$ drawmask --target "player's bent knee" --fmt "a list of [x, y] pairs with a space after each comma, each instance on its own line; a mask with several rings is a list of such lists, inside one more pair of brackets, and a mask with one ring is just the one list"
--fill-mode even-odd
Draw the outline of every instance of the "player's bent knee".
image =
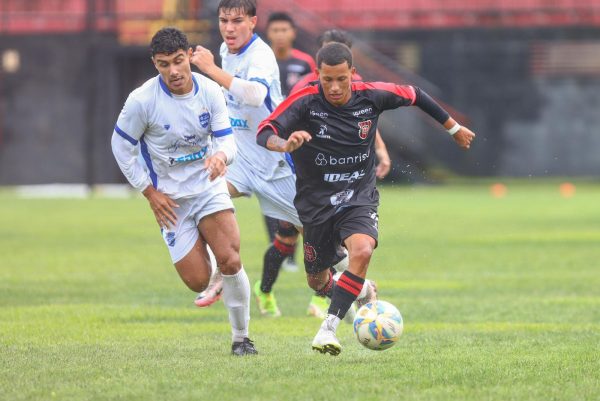
[[370, 260], [373, 253], [374, 248], [367, 244], [365, 246], [355, 247], [352, 251], [350, 255], [350, 260], [354, 259], [360, 264], [368, 264]]
[[217, 263], [221, 272], [226, 275], [232, 275], [237, 273], [241, 268], [241, 261], [239, 253], [232, 250], [223, 255], [219, 255], [217, 259]]

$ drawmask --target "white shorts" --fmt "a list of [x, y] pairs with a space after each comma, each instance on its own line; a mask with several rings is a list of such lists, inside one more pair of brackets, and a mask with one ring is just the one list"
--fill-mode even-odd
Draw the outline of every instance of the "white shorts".
[[225, 177], [227, 181], [235, 187], [237, 191], [247, 196], [255, 194], [258, 200], [263, 214], [269, 217], [289, 222], [298, 227], [302, 226], [293, 202], [296, 195], [296, 177], [292, 174], [283, 178], [267, 181], [255, 174], [253, 169], [242, 160], [238, 159], [233, 164], [229, 166]]
[[160, 229], [171, 256], [173, 263], [178, 262], [190, 252], [199, 237], [198, 225], [201, 219], [206, 216], [224, 210], [234, 210], [234, 206], [228, 193], [221, 190], [217, 192], [213, 191], [207, 193], [203, 193], [193, 197], [182, 198], [174, 200], [179, 206], [179, 208], [173, 208], [177, 216], [177, 225], [168, 229]]

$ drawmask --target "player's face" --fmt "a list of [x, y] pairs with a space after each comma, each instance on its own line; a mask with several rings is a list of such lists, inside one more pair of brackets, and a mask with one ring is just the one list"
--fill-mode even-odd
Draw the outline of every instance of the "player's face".
[[274, 49], [282, 49], [286, 50], [291, 48], [295, 39], [296, 35], [295, 31], [291, 24], [287, 21], [272, 21], [269, 25], [267, 29], [267, 38], [271, 43]]
[[221, 35], [230, 53], [236, 53], [245, 45], [249, 42], [252, 36], [257, 20], [256, 16], [251, 17], [247, 15], [241, 9], [220, 9], [219, 14], [219, 27]]
[[351, 79], [352, 75], [355, 71], [355, 67], [350, 67], [346, 61], [340, 64], [332, 66], [322, 63], [320, 67], [317, 71], [321, 85], [323, 89], [326, 100], [334, 106], [341, 106], [347, 103], [351, 97]]
[[153, 56], [153, 61], [156, 68], [159, 72], [163, 80], [166, 84], [168, 88], [172, 93], [180, 95], [188, 93], [193, 89], [193, 83], [191, 77], [191, 68], [189, 60], [192, 52], [189, 48], [187, 52], [181, 49], [180, 48], [177, 52], [169, 54], [160, 53]]

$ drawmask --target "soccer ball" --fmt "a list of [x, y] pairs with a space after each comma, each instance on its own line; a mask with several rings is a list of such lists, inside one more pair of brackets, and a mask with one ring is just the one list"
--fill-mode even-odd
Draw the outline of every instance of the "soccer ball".
[[398, 340], [403, 330], [403, 320], [401, 314], [395, 306], [385, 301], [378, 300], [364, 305], [357, 311], [353, 324], [354, 330], [359, 342], [364, 346], [372, 350], [384, 350], [393, 346]]

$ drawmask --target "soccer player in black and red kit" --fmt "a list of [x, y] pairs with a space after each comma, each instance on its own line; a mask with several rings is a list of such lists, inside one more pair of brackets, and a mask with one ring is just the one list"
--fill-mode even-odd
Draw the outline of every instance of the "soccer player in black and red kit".
[[[304, 258], [308, 284], [314, 290], [332, 296], [328, 313], [312, 343], [312, 349], [337, 356], [342, 350], [336, 335], [337, 326], [362, 289], [371, 256], [377, 244], [379, 195], [376, 188], [374, 140], [378, 117], [383, 111], [404, 106], [416, 105], [445, 127], [458, 145], [468, 149], [476, 134], [460, 125], [428, 95], [418, 87], [377, 82], [352, 82], [351, 77], [354, 72], [351, 50], [341, 43], [331, 43], [320, 50], [316, 56], [320, 84], [306, 88], [288, 97], [258, 128], [257, 143], [271, 150], [291, 153], [297, 173], [295, 205], [304, 228]], [[347, 248], [349, 255], [349, 267], [339, 278], [335, 285], [329, 268], [336, 258], [336, 246], [341, 243]]]

